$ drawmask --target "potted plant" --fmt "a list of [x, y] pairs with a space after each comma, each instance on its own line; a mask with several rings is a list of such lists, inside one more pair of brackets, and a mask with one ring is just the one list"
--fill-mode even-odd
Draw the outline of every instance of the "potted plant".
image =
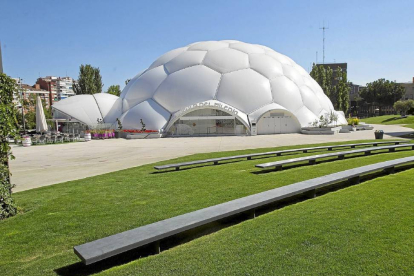
[[121, 120], [120, 122], [119, 118], [116, 119], [117, 123], [117, 129], [115, 131], [115, 138], [120, 138], [120, 134], [122, 131], [123, 126], [122, 125]]
[[88, 127], [85, 131], [84, 137], [84, 141], [86, 142], [91, 141], [91, 132]]
[[22, 143], [23, 147], [30, 147], [32, 144], [31, 137], [28, 135], [23, 135], [22, 138]]
[[383, 139], [384, 132], [382, 131], [384, 130], [376, 130], [374, 134], [375, 134], [375, 139]]

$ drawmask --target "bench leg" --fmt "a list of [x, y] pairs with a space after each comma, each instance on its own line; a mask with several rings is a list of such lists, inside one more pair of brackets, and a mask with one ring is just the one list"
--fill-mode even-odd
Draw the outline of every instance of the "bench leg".
[[391, 168], [387, 168], [383, 170], [384, 173], [389, 174], [393, 174], [395, 172], [395, 168], [393, 167], [389, 167]]
[[251, 160], [252, 158], [251, 157], [247, 157], [247, 160]]
[[345, 159], [344, 158], [344, 155], [338, 155], [338, 159], [341, 160]]
[[414, 146], [413, 145], [411, 149], [414, 150]]
[[334, 149], [331, 147], [327, 149], [329, 150], [327, 151], [332, 151]]
[[214, 165], [217, 165], [218, 163], [218, 161], [214, 161]]
[[378, 146], [378, 144], [374, 143], [373, 146]]
[[282, 170], [282, 166], [280, 165], [281, 166], [276, 166], [275, 169], [275, 171], [281, 171]]
[[309, 164], [312, 165], [316, 163], [316, 160], [315, 159], [311, 159], [310, 161], [309, 159]]
[[154, 244], [154, 248], [155, 254], [159, 254], [161, 252], [160, 245], [160, 241], [156, 241]]
[[256, 218], [256, 214], [255, 209], [254, 209], [250, 211], [249, 214], [251, 219], [252, 219]]
[[308, 151], [307, 150], [303, 150], [303, 153], [307, 153]]
[[355, 148], [357, 146], [353, 145], [352, 144], [351, 148]]
[[[281, 156], [281, 153], [277, 153], [276, 156]], [[414, 148], [414, 147], [413, 146], [413, 148]]]
[[348, 181], [349, 181], [351, 185], [359, 184], [360, 182], [360, 177], [359, 176], [355, 177], [348, 179]]
[[180, 168], [179, 167], [175, 167], [175, 169], [177, 172]]
[[389, 152], [395, 152], [395, 148], [391, 148], [390, 147]]
[[370, 155], [371, 153], [371, 151], [367, 151], [366, 150], [365, 155]]
[[399, 142], [395, 142], [395, 145], [399, 145], [401, 143]]

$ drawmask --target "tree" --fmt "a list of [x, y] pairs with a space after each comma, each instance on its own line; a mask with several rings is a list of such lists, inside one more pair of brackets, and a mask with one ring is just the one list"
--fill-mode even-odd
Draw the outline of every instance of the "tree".
[[347, 112], [347, 111], [349, 107], [349, 91], [350, 89], [349, 84], [347, 80], [347, 73], [343, 71], [340, 67], [338, 67], [336, 73], [337, 83], [334, 88], [335, 92], [333, 96], [337, 99], [335, 106], [335, 109], [340, 110]]
[[413, 100], [409, 100], [401, 101], [402, 100], [395, 102], [393, 106], [395, 110], [401, 114], [401, 116], [406, 115], [406, 112], [412, 108], [414, 108], [414, 102]]
[[18, 133], [17, 116], [16, 110], [13, 101], [13, 94], [16, 88], [16, 82], [5, 74], [1, 73], [0, 76], [0, 178], [0, 220], [15, 215], [17, 210], [12, 197], [12, 190], [13, 186], [10, 181], [9, 158], [14, 159], [14, 157], [11, 153], [11, 148], [8, 142], [7, 138], [11, 136], [17, 137]]
[[91, 94], [100, 93], [102, 92], [102, 88], [103, 86], [99, 68], [95, 68], [88, 64], [84, 65], [80, 66], [79, 76], [77, 82], [73, 84], [73, 89], [76, 94]]
[[108, 87], [107, 93], [108, 93], [119, 97], [121, 93], [120, 85], [112, 85]]
[[[318, 65], [313, 64], [312, 69], [310, 75], [320, 86], [324, 92], [331, 101], [335, 109], [344, 111], [345, 113], [349, 107], [349, 85], [347, 79], [347, 75], [339, 66], [335, 72], [331, 67], [324, 68], [322, 65]], [[334, 74], [337, 82], [334, 86], [332, 81]]]
[[367, 84], [366, 88], [365, 88], [360, 92], [360, 96], [367, 102], [373, 106], [375, 105], [379, 106], [380, 114], [382, 107], [389, 105], [393, 105], [397, 100], [401, 99], [405, 91], [404, 87], [394, 82], [387, 80], [383, 79], [379, 79], [375, 81]]

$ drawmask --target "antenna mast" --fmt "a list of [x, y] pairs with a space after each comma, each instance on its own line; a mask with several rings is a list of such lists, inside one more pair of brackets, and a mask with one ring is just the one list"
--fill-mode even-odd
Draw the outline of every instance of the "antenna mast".
[[329, 29], [329, 27], [325, 27], [324, 22], [323, 20], [323, 27], [318, 29], [322, 29], [323, 31], [323, 64], [326, 62], [324, 62], [325, 60], [325, 30], [328, 29]]

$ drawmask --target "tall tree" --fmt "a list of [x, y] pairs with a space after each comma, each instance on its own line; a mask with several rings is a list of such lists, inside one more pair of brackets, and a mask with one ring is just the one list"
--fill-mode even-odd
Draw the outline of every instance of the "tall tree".
[[336, 75], [337, 83], [334, 87], [335, 92], [333, 94], [333, 98], [334, 96], [337, 100], [335, 105], [335, 109], [344, 111], [345, 112], [348, 110], [349, 106], [349, 94], [350, 88], [349, 84], [347, 80], [347, 73], [343, 71], [339, 66], [336, 71]]
[[119, 97], [121, 93], [120, 85], [111, 85], [106, 92], [108, 93]]
[[80, 67], [79, 76], [77, 81], [73, 86], [74, 92], [77, 94], [91, 94], [100, 93], [102, 92], [102, 88], [103, 86], [99, 68], [92, 67], [91, 65], [87, 64], [85, 65], [81, 65]]
[[404, 87], [394, 82], [387, 80], [383, 79], [379, 79], [375, 81], [367, 84], [366, 88], [363, 89], [360, 93], [360, 95], [366, 102], [371, 104], [372, 106], [377, 105], [379, 108], [381, 115], [382, 113], [382, 108], [385, 106], [393, 105], [396, 101], [400, 100], [403, 95], [404, 95], [405, 91]]
[[334, 89], [332, 83], [333, 70], [329, 67], [325, 69], [322, 65], [317, 65], [313, 64], [312, 71], [310, 72], [310, 76], [319, 84], [324, 92], [330, 99], [334, 104], [335, 99], [336, 100], [334, 96], [333, 97]]
[[16, 82], [5, 74], [1, 73], [0, 76], [0, 220], [7, 218], [16, 214], [16, 208], [12, 196], [12, 190], [13, 186], [10, 181], [9, 158], [14, 158], [11, 152], [11, 148], [9, 145], [7, 138], [11, 136], [17, 137], [18, 133], [17, 118], [16, 110], [13, 101], [13, 97], [16, 87]]

